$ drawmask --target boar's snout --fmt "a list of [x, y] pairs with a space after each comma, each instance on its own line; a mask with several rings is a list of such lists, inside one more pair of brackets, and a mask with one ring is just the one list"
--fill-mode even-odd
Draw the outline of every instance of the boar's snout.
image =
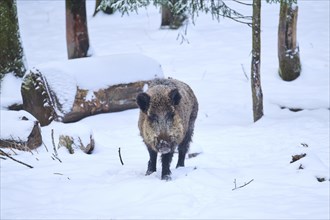
[[156, 144], [155, 144], [157, 151], [158, 149], [158, 152], [162, 154], [166, 154], [174, 151], [175, 145], [173, 141], [172, 142], [170, 137], [168, 138], [157, 137], [155, 138]]
[[162, 140], [160, 140], [156, 147], [158, 151], [162, 154], [166, 154], [171, 152], [171, 148], [170, 144], [166, 141]]

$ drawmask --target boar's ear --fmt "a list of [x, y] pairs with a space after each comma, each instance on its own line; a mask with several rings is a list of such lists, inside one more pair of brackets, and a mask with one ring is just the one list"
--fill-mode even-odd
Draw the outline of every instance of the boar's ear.
[[176, 89], [172, 90], [169, 94], [169, 96], [173, 105], [178, 105], [180, 103], [181, 97], [180, 93], [179, 93], [178, 89]]
[[137, 99], [137, 103], [139, 107], [142, 111], [142, 112], [146, 113], [149, 107], [150, 101], [150, 96], [146, 93], [140, 93], [139, 95], [138, 93]]

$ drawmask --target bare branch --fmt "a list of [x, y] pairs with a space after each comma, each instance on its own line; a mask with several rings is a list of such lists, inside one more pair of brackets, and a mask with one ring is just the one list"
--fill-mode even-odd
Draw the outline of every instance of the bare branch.
[[30, 168], [32, 168], [34, 167], [30, 165], [16, 159], [12, 157], [1, 149], [0, 150], [1, 154], [2, 154], [11, 159], [14, 160], [14, 161], [24, 165]]
[[121, 155], [120, 147], [119, 147], [118, 151], [121, 164], [124, 165]]
[[52, 142], [54, 151], [54, 152], [56, 156], [58, 155], [55, 144], [54, 137], [54, 131], [52, 128], [51, 133]]
[[255, 180], [253, 179], [249, 181], [250, 182], [245, 183], [242, 185], [237, 187], [236, 183], [236, 179], [234, 179], [234, 185], [235, 187], [231, 190], [235, 190], [241, 188], [242, 188], [249, 184], [253, 181]]
[[49, 152], [47, 147], [45, 143], [43, 142], [42, 142], [47, 152]]
[[248, 6], [252, 6], [254, 4], [246, 3], [236, 0], [231, 0], [233, 1], [240, 4]]
[[247, 75], [243, 64], [241, 64], [242, 69], [245, 76], [247, 80], [248, 81], [249, 81], [249, 77]]
[[54, 131], [52, 128], [51, 133], [52, 142], [54, 151], [53, 155], [55, 159], [56, 158], [59, 162], [63, 163], [62, 162], [58, 157], [58, 154], [56, 148], [54, 138]]
[[252, 27], [252, 23], [250, 22], [248, 22], [237, 20], [241, 18], [235, 17], [237, 18], [227, 16], [223, 16], [225, 17], [232, 20], [236, 21], [236, 22], [248, 25], [250, 27]]

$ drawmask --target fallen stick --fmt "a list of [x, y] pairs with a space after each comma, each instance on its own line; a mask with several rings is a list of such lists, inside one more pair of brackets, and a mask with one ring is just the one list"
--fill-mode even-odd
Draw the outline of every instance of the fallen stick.
[[120, 148], [120, 146], [118, 151], [121, 164], [124, 165], [121, 155]]
[[16, 162], [17, 162], [26, 166], [30, 168], [32, 168], [34, 167], [30, 165], [16, 159], [12, 157], [8, 154], [4, 152], [4, 151], [0, 149], [0, 152], [7, 157], [15, 161]]
[[63, 162], [59, 159], [55, 144], [54, 137], [54, 131], [52, 128], [51, 133], [51, 135], [53, 147], [54, 153], [53, 154], [54, 158], [58, 160], [58, 161], [62, 163]]
[[255, 180], [253, 179], [249, 181], [250, 182], [245, 183], [242, 185], [237, 187], [236, 184], [236, 179], [234, 179], [234, 182], [235, 188], [231, 189], [233, 190], [237, 190], [236, 189], [242, 188], [249, 184], [253, 181]]

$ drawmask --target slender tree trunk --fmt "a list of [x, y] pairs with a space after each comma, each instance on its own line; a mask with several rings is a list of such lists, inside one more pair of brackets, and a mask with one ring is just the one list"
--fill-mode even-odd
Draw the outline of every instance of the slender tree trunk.
[[[185, 11], [178, 12], [180, 13], [175, 13], [171, 7], [170, 8], [168, 4], [162, 4], [161, 9], [162, 18], [161, 23], [161, 28], [168, 27], [171, 29], [177, 29], [182, 26], [184, 21], [188, 18], [187, 17], [184, 12]], [[179, 1], [177, 0], [169, 0], [169, 2], [173, 5], [174, 5]], [[182, 1], [183, 4], [187, 3], [185, 2], [187, 1]]]
[[279, 70], [279, 74], [283, 80], [287, 81], [291, 81], [299, 77], [301, 71], [301, 67], [299, 51], [299, 47], [297, 46], [297, 42], [296, 38], [297, 34], [297, 26], [298, 6], [293, 7], [291, 4], [284, 2], [286, 1], [281, 1], [280, 8], [280, 14], [278, 30], [278, 48]]
[[0, 80], [6, 73], [13, 72], [17, 76], [21, 77], [25, 74], [26, 68], [24, 64], [24, 56], [23, 49], [20, 36], [18, 20], [17, 15], [17, 11], [16, 0], [0, 0]]
[[166, 5], [162, 5], [161, 8], [161, 17], [162, 15], [161, 23], [161, 27], [170, 26], [172, 18], [173, 17], [171, 13], [171, 9]]
[[66, 0], [66, 32], [67, 46], [68, 58], [71, 59], [85, 57], [88, 55], [89, 44], [89, 40], [87, 24], [86, 13], [86, 0]]
[[252, 51], [251, 74], [251, 82], [252, 92], [253, 110], [253, 114], [254, 122], [255, 122], [260, 119], [263, 115], [263, 95], [261, 87], [260, 72], [260, 51], [261, 41], [260, 32], [261, 22], [260, 18], [261, 10], [261, 0], [253, 0], [253, 10], [252, 33]]

